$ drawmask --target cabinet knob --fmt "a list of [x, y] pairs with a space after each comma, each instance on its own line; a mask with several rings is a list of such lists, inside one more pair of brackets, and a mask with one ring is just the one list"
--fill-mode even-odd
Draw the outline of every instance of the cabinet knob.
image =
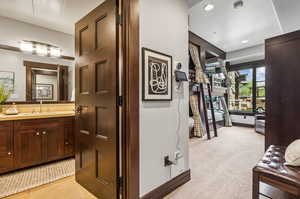
[[45, 135], [48, 133], [45, 131], [43, 131], [42, 134]]
[[10, 152], [8, 152], [9, 157], [11, 155], [13, 154]]
[[65, 142], [66, 145], [69, 145], [69, 142]]
[[39, 136], [41, 134], [38, 132], [36, 132], [36, 135]]

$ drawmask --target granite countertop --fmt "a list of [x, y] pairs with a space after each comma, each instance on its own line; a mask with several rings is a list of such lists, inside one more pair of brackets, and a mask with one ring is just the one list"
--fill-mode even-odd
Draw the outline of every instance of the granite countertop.
[[0, 115], [0, 121], [18, 120], [35, 119], [53, 118], [60, 117], [70, 117], [75, 116], [75, 112], [73, 111], [58, 111], [56, 112], [44, 112], [38, 113], [40, 112], [32, 113], [20, 113], [16, 115], [6, 115], [2, 113]]

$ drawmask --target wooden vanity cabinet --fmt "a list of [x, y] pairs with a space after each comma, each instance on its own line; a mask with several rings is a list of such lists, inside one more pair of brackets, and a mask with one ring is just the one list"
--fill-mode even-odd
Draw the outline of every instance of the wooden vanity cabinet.
[[60, 118], [55, 119], [45, 119], [31, 120], [15, 121], [15, 135], [16, 167], [21, 168], [59, 159], [64, 157], [64, 135], [63, 131], [64, 125]]
[[75, 144], [74, 127], [74, 118], [64, 118], [64, 153], [65, 157], [74, 156], [75, 154]]
[[17, 169], [33, 166], [52, 161], [74, 156], [74, 117], [67, 117], [63, 118], [40, 119], [30, 120], [4, 121], [0, 121], [0, 173], [3, 173]]
[[0, 173], [2, 173], [13, 169], [14, 167], [14, 160], [13, 141], [13, 122], [11, 121], [0, 121]]

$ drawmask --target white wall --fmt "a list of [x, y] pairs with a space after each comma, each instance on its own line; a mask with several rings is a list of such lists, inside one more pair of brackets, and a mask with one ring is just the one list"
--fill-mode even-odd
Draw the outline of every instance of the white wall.
[[[63, 54], [65, 55], [74, 56], [74, 36], [54, 31], [37, 26], [25, 23], [2, 17], [0, 17], [0, 44], [3, 44], [12, 46], [19, 47], [19, 42], [23, 40], [32, 40], [41, 42], [45, 42], [51, 44], [59, 46], [63, 49]], [[0, 71], [11, 71], [15, 72], [15, 93], [10, 100], [17, 101], [25, 101], [26, 80], [25, 73], [25, 68], [23, 65], [24, 60], [30, 61], [64, 65], [69, 66], [69, 90], [70, 88], [69, 94], [70, 96], [74, 83], [74, 68], [75, 62], [66, 60], [46, 57], [3, 50], [0, 50]]]
[[60, 47], [63, 51], [63, 55], [74, 56], [75, 52], [74, 53], [75, 45], [74, 36], [60, 32], [48, 29], [38, 26], [7, 18], [3, 17], [0, 17], [0, 44], [4, 44], [12, 46], [19, 47], [19, 42], [23, 40], [36, 41], [46, 43]]
[[[189, 170], [188, 145], [188, 100], [189, 92], [187, 82], [178, 94], [175, 88], [177, 86], [174, 80], [173, 91], [173, 101], [169, 102], [143, 102], [141, 99], [140, 108], [140, 191], [141, 196], [151, 191], [161, 185], [170, 180], [170, 167], [164, 167], [164, 156], [168, 155], [173, 157], [176, 150], [176, 142], [177, 138], [176, 133], [177, 124], [180, 116], [180, 127], [181, 141], [180, 146], [185, 159], [185, 170]], [[188, 72], [188, 6], [186, 0], [140, 0], [140, 37], [141, 47], [146, 47], [172, 56], [174, 61], [178, 61], [182, 63], [184, 72]], [[180, 114], [178, 114], [178, 104], [180, 100]], [[142, 72], [142, 63], [140, 67]]]

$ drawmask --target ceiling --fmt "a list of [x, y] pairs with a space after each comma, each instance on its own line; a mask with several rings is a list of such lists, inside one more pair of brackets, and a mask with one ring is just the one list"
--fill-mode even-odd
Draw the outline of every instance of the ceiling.
[[84, 16], [104, 1], [104, 0], [45, 0], [0, 0], [0, 16], [11, 18], [21, 21], [33, 24], [44, 27], [50, 29], [70, 34], [74, 34], [74, 24]]
[[[233, 4], [236, 0], [204, 0], [190, 8], [190, 30], [223, 50], [227, 52], [233, 51], [261, 44], [263, 44], [265, 39], [278, 35], [283, 33], [281, 24], [279, 20], [278, 15], [272, 0], [244, 0], [244, 7], [237, 9], [233, 9]], [[208, 3], [214, 4], [214, 9], [209, 12], [204, 11], [204, 6]], [[286, 4], [286, 1], [276, 0], [282, 4]], [[248, 43], [243, 43], [241, 42], [248, 39]]]

